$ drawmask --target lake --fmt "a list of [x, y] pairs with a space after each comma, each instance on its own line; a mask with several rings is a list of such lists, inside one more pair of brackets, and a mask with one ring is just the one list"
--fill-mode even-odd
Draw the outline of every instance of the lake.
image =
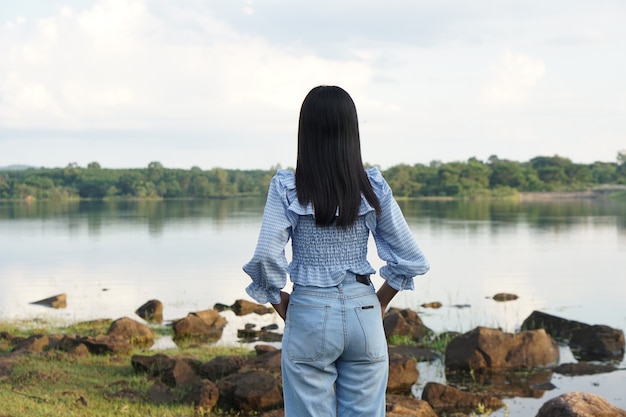
[[[238, 299], [249, 299], [243, 290], [250, 280], [240, 267], [253, 255], [262, 214], [264, 199], [247, 198], [203, 201], [45, 202], [0, 202], [0, 317], [4, 319], [71, 322], [101, 318], [137, 317], [133, 312], [146, 301], [157, 298], [164, 304], [164, 318], [167, 322], [184, 316], [189, 312], [211, 308], [217, 303], [231, 304]], [[400, 205], [417, 240], [431, 263], [431, 272], [415, 280], [415, 291], [400, 292], [391, 306], [417, 310], [426, 326], [437, 332], [449, 330], [465, 332], [477, 326], [498, 327], [514, 333], [534, 309], [572, 320], [626, 329], [626, 203], [601, 198], [545, 201], [400, 201]], [[568, 391], [596, 392], [618, 407], [626, 410], [626, 370], [587, 377], [553, 376], [554, 388], [539, 399], [510, 398], [509, 417], [533, 415], [544, 401]], [[236, 329], [249, 321], [262, 325], [281, 322], [276, 315], [242, 318], [225, 311], [229, 323], [220, 344], [237, 344]], [[30, 303], [61, 293], [67, 293], [68, 308], [53, 310]], [[416, 391], [425, 380], [442, 380], [441, 372], [422, 368]], [[516, 301], [496, 302], [491, 298], [500, 291], [519, 295]], [[382, 264], [370, 242], [370, 261], [377, 270]], [[423, 309], [422, 304], [437, 301], [443, 304], [440, 309]], [[576, 361], [564, 347], [562, 362]], [[167, 339], [156, 346], [167, 346]], [[376, 286], [382, 281], [374, 276]]]

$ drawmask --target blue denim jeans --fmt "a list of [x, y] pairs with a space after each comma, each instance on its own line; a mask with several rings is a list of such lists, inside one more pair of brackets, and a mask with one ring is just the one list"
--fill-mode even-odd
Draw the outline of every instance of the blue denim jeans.
[[388, 351], [382, 323], [381, 307], [372, 284], [366, 285], [356, 281], [354, 274], [348, 272], [343, 282], [337, 286], [324, 288], [295, 285], [289, 301], [283, 339], [282, 360], [283, 391], [286, 417], [350, 417], [354, 416], [385, 417], [385, 396], [388, 374]]

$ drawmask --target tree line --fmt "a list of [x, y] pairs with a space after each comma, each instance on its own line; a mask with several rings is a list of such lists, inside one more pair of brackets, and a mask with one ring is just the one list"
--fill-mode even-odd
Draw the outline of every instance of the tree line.
[[[146, 168], [124, 169], [109, 169], [101, 167], [99, 163], [93, 162], [83, 168], [72, 162], [64, 168], [32, 168], [16, 170], [0, 170], [0, 199], [23, 200], [33, 199], [52, 200], [85, 199], [149, 199], [216, 198], [264, 195], [276, 167], [266, 170], [242, 170], [215, 168], [205, 170], [195, 167], [188, 169], [165, 168], [160, 162], [151, 162]], [[589, 164], [574, 163], [570, 159], [558, 156], [539, 156], [523, 163], [491, 156], [485, 162], [472, 157], [466, 161], [447, 162], [433, 161], [429, 164], [401, 164], [382, 171], [396, 197], [497, 197], [510, 196], [521, 192], [571, 191], [609, 185], [626, 185], [626, 151], [618, 153], [617, 162], [596, 162]]]

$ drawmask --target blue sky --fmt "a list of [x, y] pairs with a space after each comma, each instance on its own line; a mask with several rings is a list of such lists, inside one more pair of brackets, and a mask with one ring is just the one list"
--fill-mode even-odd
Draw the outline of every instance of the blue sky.
[[322, 84], [340, 85], [352, 95], [360, 115], [363, 161], [386, 168], [393, 165], [465, 160], [473, 156], [485, 161], [490, 155], [521, 161], [540, 155], [562, 155], [576, 162], [615, 161], [617, 152], [626, 148], [626, 3], [620, 0], [484, 1], [446, 0], [337, 1], [251, 0], [32, 0], [24, 1], [0, 0], [0, 166], [19, 164], [51, 167], [96, 161], [105, 167], [143, 167], [155, 160], [168, 167], [269, 168], [276, 165], [295, 166], [297, 118], [302, 99], [312, 87]]

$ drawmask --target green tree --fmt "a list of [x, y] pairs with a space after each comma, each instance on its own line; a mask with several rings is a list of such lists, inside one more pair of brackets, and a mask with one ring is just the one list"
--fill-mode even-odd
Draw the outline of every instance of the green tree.
[[120, 195], [125, 196], [132, 196], [136, 197], [139, 196], [139, 188], [142, 186], [143, 180], [142, 176], [137, 172], [133, 171], [127, 171], [120, 175], [115, 186], [119, 191]]
[[385, 173], [385, 177], [395, 196], [402, 197], [410, 197], [418, 195], [421, 184], [416, 181], [414, 168], [405, 164], [401, 164], [390, 168]]
[[591, 166], [591, 171], [592, 181], [596, 184], [611, 184], [616, 182], [617, 178], [616, 176], [617, 172], [617, 165], [613, 163], [598, 162], [594, 162]]

